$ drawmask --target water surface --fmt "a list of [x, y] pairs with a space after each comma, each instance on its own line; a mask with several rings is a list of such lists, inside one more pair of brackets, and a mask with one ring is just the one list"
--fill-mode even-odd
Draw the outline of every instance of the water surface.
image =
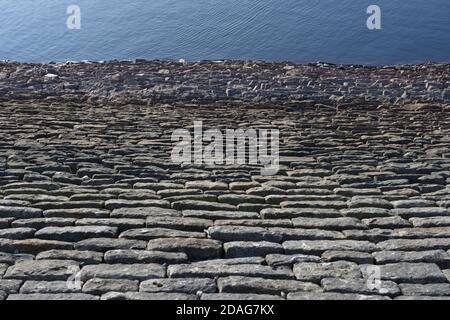
[[[0, 59], [37, 62], [75, 60], [144, 59], [243, 59], [288, 60], [299, 62], [325, 61], [339, 63], [388, 64], [401, 63], [417, 63], [429, 61], [450, 61], [450, 0], [411, 0], [407, 1], [387, 0], [224, 0], [135, 0], [127, 2], [122, 0], [0, 0]], [[382, 30], [369, 31], [366, 26], [367, 15], [366, 10], [370, 4], [378, 4], [382, 10]], [[81, 30], [70, 30], [66, 28], [67, 6], [76, 3], [81, 9]]]

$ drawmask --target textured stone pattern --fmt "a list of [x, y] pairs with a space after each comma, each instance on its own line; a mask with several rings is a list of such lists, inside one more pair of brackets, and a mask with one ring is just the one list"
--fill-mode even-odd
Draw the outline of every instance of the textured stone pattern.
[[[422, 102], [414, 108], [386, 105], [360, 100], [338, 104], [330, 99], [327, 105], [313, 100], [270, 104], [256, 107], [248, 103], [216, 102], [212, 106], [194, 99], [183, 107], [167, 104], [151, 105], [78, 103], [75, 96], [70, 103], [54, 97], [22, 99], [32, 85], [38, 91], [41, 85], [27, 76], [27, 71], [38, 68], [23, 65], [23, 82], [16, 79], [15, 90], [7, 100], [1, 102], [0, 133], [0, 299], [180, 299], [357, 299], [444, 299], [450, 296], [450, 188], [450, 130], [449, 105], [442, 101]], [[234, 166], [178, 165], [170, 162], [171, 134], [174, 129], [192, 126], [194, 120], [203, 120], [205, 128], [280, 128], [280, 171], [275, 176], [261, 176], [259, 166]], [[381, 280], [379, 288], [371, 288], [368, 267], [379, 266]], [[441, 87], [449, 87], [448, 78], [441, 78]], [[102, 78], [101, 70], [89, 76]], [[392, 83], [402, 82], [401, 72]], [[2, 72], [7, 73], [11, 65], [7, 63]], [[167, 72], [156, 68], [156, 73], [163, 75]], [[320, 91], [327, 92], [326, 80]], [[226, 69], [218, 69], [222, 75], [228, 74]], [[389, 76], [378, 81], [390, 81]], [[128, 73], [125, 64], [122, 74]]]

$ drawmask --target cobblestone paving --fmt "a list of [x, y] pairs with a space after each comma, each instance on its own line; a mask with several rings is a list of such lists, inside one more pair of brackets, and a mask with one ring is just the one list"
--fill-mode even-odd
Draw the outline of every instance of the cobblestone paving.
[[[171, 103], [148, 105], [124, 103], [99, 104], [92, 100], [81, 103], [73, 96], [71, 102], [49, 94], [38, 99], [35, 94], [17, 95], [9, 84], [10, 97], [2, 96], [0, 120], [0, 299], [301, 299], [437, 299], [450, 297], [450, 135], [450, 106], [443, 96], [423, 95], [428, 100], [396, 106], [356, 97], [346, 102], [331, 99], [327, 105], [320, 99], [255, 105], [230, 101], [198, 103], [198, 97], [180, 107], [173, 96]], [[202, 120], [204, 128], [280, 128], [280, 170], [276, 176], [262, 176], [258, 166], [178, 165], [170, 162], [171, 134], [174, 129], [192, 127], [194, 120]], [[372, 270], [377, 270], [380, 280], [374, 284]], [[440, 87], [449, 87], [448, 77]]]

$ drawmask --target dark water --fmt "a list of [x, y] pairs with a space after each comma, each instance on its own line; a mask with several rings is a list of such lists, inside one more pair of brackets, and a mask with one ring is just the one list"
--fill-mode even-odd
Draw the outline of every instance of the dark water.
[[[386, 64], [434, 61], [450, 61], [450, 0], [338, 0], [129, 0], [0, 0], [0, 59], [40, 62], [48, 61], [130, 59], [138, 58], [185, 59], [191, 60], [208, 59], [246, 59], [289, 60], [297, 62], [308, 62], [323, 61], [339, 63]], [[368, 30], [366, 8], [373, 3], [382, 8], [382, 29], [375, 31]], [[81, 30], [70, 30], [66, 27], [67, 5], [76, 4], [81, 8]]]

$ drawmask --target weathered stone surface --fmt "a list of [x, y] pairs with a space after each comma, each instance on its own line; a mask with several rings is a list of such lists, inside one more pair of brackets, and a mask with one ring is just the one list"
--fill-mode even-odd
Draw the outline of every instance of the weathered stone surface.
[[320, 201], [284, 201], [280, 203], [281, 207], [284, 208], [303, 208], [307, 207], [317, 209], [340, 209], [347, 208], [347, 204], [345, 202], [341, 201], [322, 201], [318, 200]]
[[306, 240], [339, 239], [343, 239], [344, 235], [338, 231], [325, 230], [313, 229], [289, 228], [281, 228], [276, 227], [267, 229], [272, 233], [281, 236], [281, 241], [294, 240]]
[[376, 244], [379, 250], [389, 250], [412, 251], [419, 251], [434, 250], [441, 249], [446, 250], [450, 249], [450, 239], [446, 238], [434, 238], [430, 239], [393, 239], [384, 241]]
[[[407, 263], [404, 262], [400, 263], [388, 264], [379, 266], [380, 268], [380, 272], [381, 280], [388, 280], [393, 281], [399, 283], [416, 283], [420, 284], [446, 282], [447, 279], [437, 265], [432, 263]], [[367, 270], [365, 266], [361, 267], [363, 274]]]
[[339, 250], [356, 251], [371, 252], [376, 250], [376, 246], [372, 243], [367, 241], [345, 240], [325, 240], [321, 241], [303, 240], [298, 241], [287, 241], [283, 242], [283, 246], [285, 250], [285, 253], [290, 254], [300, 253], [305, 254], [321, 254], [328, 250]]
[[196, 267], [197, 266], [216, 265], [220, 266], [221, 265], [231, 265], [252, 264], [256, 264], [260, 265], [264, 264], [264, 258], [260, 257], [243, 257], [241, 258], [234, 258], [216, 259], [199, 261], [195, 262]]
[[36, 229], [32, 228], [10, 228], [8, 229], [0, 229], [0, 238], [9, 239], [14, 239], [18, 240], [23, 239], [32, 238], [36, 231]]
[[94, 218], [86, 218], [84, 219], [79, 219], [75, 221], [76, 226], [100, 226], [115, 227], [120, 231], [124, 231], [129, 229], [140, 228], [145, 226], [145, 219], [138, 219], [116, 218], [102, 218], [98, 219]]
[[264, 197], [254, 195], [234, 194], [226, 194], [218, 196], [218, 201], [221, 202], [233, 205], [237, 205], [241, 203], [265, 203], [265, 201]]
[[159, 207], [139, 207], [137, 208], [124, 208], [114, 209], [111, 213], [111, 218], [128, 218], [145, 219], [148, 217], [159, 217], [164, 216], [162, 217], [170, 216], [174, 217], [181, 216], [181, 212], [176, 210]]
[[387, 217], [391, 215], [391, 210], [386, 209], [382, 208], [374, 208], [365, 207], [361, 208], [355, 208], [345, 209], [341, 210], [341, 213], [345, 216], [352, 217], [360, 219], [368, 218], [383, 217]]
[[2, 264], [4, 263], [0, 264], [0, 277], [2, 277], [4, 275], [8, 268], [8, 265], [6, 264]]
[[391, 217], [381, 217], [365, 219], [362, 219], [362, 222], [366, 224], [368, 227], [373, 228], [384, 228], [388, 229], [401, 228], [406, 228], [411, 227], [411, 223], [404, 219], [398, 216], [395, 216]]
[[49, 281], [58, 280], [65, 280], [74, 274], [74, 270], [78, 268], [78, 263], [68, 260], [40, 260], [36, 261], [24, 261], [18, 262], [14, 265], [8, 268], [4, 276], [5, 279], [41, 280]]
[[18, 219], [22, 219], [37, 218], [42, 217], [42, 210], [37, 208], [22, 207], [16, 206], [0, 206], [0, 217], [5, 218], [10, 217]]
[[185, 217], [189, 217], [209, 219], [215, 220], [218, 219], [248, 219], [259, 218], [258, 214], [254, 212], [236, 211], [227, 211], [219, 210], [215, 211], [203, 210], [183, 210], [182, 214]]
[[215, 282], [213, 279], [203, 278], [190, 278], [184, 279], [173, 278], [171, 279], [151, 279], [141, 282], [140, 287], [140, 292], [176, 292], [190, 294], [197, 294], [198, 292], [207, 293], [213, 293], [217, 291], [217, 287]]
[[71, 209], [84, 208], [90, 208], [99, 209], [103, 208], [103, 201], [58, 201], [60, 202], [54, 201], [44, 201], [42, 202], [38, 202], [33, 204], [34, 206], [43, 210], [50, 210], [54, 209], [59, 210]]
[[213, 202], [196, 200], [183, 200], [179, 201], [176, 201], [171, 204], [171, 208], [178, 210], [190, 210], [223, 211], [235, 211], [236, 207], [229, 204]]
[[80, 226], [76, 227], [47, 227], [37, 231], [35, 235], [37, 238], [49, 240], [54, 240], [70, 242], [76, 242], [84, 239], [95, 238], [114, 238], [117, 233], [117, 228], [112, 227], [98, 226]]
[[334, 209], [307, 208], [268, 208], [261, 210], [261, 217], [265, 219], [286, 219], [298, 217], [315, 217], [319, 218], [334, 217], [339, 217], [341, 216], [338, 210]]
[[44, 301], [49, 300], [53, 300], [57, 301], [62, 300], [99, 300], [100, 297], [87, 294], [79, 293], [61, 293], [53, 294], [39, 293], [34, 294], [12, 294], [8, 296], [7, 300], [42, 300]]
[[156, 227], [162, 228], [175, 229], [179, 230], [190, 231], [202, 232], [209, 227], [213, 225], [213, 221], [208, 219], [193, 218], [183, 217], [148, 217], [146, 221], [146, 227], [149, 228], [158, 228]]
[[19, 253], [23, 253], [36, 254], [40, 252], [55, 249], [68, 250], [73, 249], [73, 244], [68, 242], [48, 240], [36, 239], [14, 240], [0, 240], [0, 250], [6, 252]]
[[293, 268], [294, 273], [296, 278], [301, 281], [312, 282], [319, 283], [322, 279], [327, 278], [335, 277], [344, 279], [361, 278], [362, 276], [361, 272], [357, 264], [352, 262], [340, 261], [335, 261], [337, 262], [322, 263], [304, 262], [296, 263]]
[[388, 229], [374, 228], [376, 229], [358, 230], [347, 230], [343, 231], [344, 237], [350, 240], [367, 241], [375, 243], [378, 242], [390, 239], [395, 238], [397, 234], [392, 230]]
[[13, 264], [17, 261], [32, 260], [34, 259], [34, 255], [28, 254], [22, 254], [10, 253], [0, 252], [0, 263], [9, 265]]
[[442, 250], [431, 250], [429, 251], [385, 251], [375, 252], [371, 255], [373, 255], [377, 264], [382, 264], [402, 262], [425, 262], [434, 263], [440, 266], [446, 267], [450, 267], [450, 255], [446, 251]]
[[400, 216], [401, 217], [406, 219], [413, 218], [435, 217], [438, 216], [448, 216], [450, 215], [450, 211], [448, 209], [436, 207], [420, 207], [418, 208], [397, 208], [390, 211], [391, 214]]
[[378, 208], [391, 209], [393, 206], [390, 202], [384, 199], [379, 198], [365, 197], [353, 197], [352, 199], [347, 202], [349, 208], [362, 208], [366, 207], [373, 208]]
[[266, 241], [279, 242], [282, 240], [281, 236], [265, 228], [257, 227], [230, 226], [229, 226], [219, 226], [215, 227], [212, 227], [207, 230], [207, 232], [211, 238], [225, 242], [228, 241]]
[[5, 293], [6, 294], [10, 294], [19, 292], [19, 290], [23, 282], [22, 280], [16, 280], [0, 279], [0, 291]]
[[109, 250], [122, 249], [133, 249], [140, 250], [145, 249], [147, 245], [146, 241], [137, 240], [120, 238], [89, 238], [91, 239], [86, 239], [78, 242], [73, 245], [76, 250], [83, 250], [104, 252]]
[[181, 252], [167, 252], [159, 251], [137, 250], [112, 250], [106, 252], [104, 256], [105, 263], [113, 264], [117, 263], [122, 264], [156, 263], [161, 264], [165, 263], [169, 264], [173, 264], [187, 262], [188, 258], [186, 254]]
[[235, 276], [231, 276], [229, 277], [219, 278], [217, 282], [218, 283], [218, 287], [221, 293], [245, 293], [268, 294], [279, 295], [283, 292], [284, 293], [302, 291], [321, 291], [321, 288], [316, 284], [294, 280], [274, 280], [270, 279]]
[[321, 293], [311, 292], [306, 293], [302, 292], [295, 292], [287, 294], [287, 300], [389, 300], [389, 298], [387, 297], [376, 295], [349, 294], [338, 293], [328, 292]]
[[106, 264], [100, 264], [96, 265], [92, 265], [84, 266], [81, 270], [80, 276], [82, 281], [86, 281], [90, 279], [96, 278], [109, 279], [123, 279], [138, 280], [142, 281], [151, 278], [161, 278], [165, 276], [165, 269], [162, 265], [154, 264], [112, 264], [114, 265]]
[[150, 207], [154, 207], [169, 208], [170, 204], [171, 203], [165, 200], [133, 200], [117, 199], [113, 199], [105, 201], [105, 208], [111, 210], [122, 208], [135, 208]]
[[121, 238], [143, 240], [148, 240], [160, 238], [205, 238], [206, 236], [205, 232], [200, 232], [184, 231], [165, 228], [142, 228], [138, 229], [132, 229], [122, 232], [119, 237]]
[[[449, 256], [450, 240], [450, 173], [448, 84], [449, 63], [387, 67], [337, 66], [321, 63], [304, 65], [282, 62], [203, 61], [185, 62], [136, 60], [103, 62], [31, 64], [0, 62], [0, 137], [0, 265], [0, 299], [19, 293], [15, 298], [60, 299], [101, 297], [105, 299], [238, 299], [279, 298], [332, 299], [445, 298], [450, 271]], [[174, 145], [170, 135], [178, 128], [193, 130], [192, 119], [201, 119], [206, 129], [276, 129], [280, 130], [279, 169], [276, 175], [263, 175], [260, 164], [178, 164], [170, 158]], [[367, 289], [367, 267], [374, 264], [381, 268], [387, 293]], [[88, 284], [76, 282], [79, 267], [89, 271]], [[217, 279], [224, 282], [231, 292], [218, 292]], [[314, 285], [296, 279], [293, 269], [298, 276], [314, 279]], [[138, 292], [137, 282], [146, 282], [148, 292]], [[82, 285], [96, 295], [83, 295]], [[60, 263], [69, 263], [67, 275]], [[313, 266], [306, 271], [298, 266]]]
[[34, 218], [32, 219], [20, 219], [12, 221], [11, 224], [12, 227], [17, 228], [21, 227], [28, 228], [41, 229], [47, 227], [60, 227], [71, 226], [75, 223], [75, 219], [69, 218]]
[[249, 294], [227, 293], [222, 293], [216, 294], [210, 293], [205, 294], [207, 293], [201, 295], [201, 300], [227, 300], [236, 301], [265, 300], [285, 300], [280, 297], [275, 295], [257, 294]]
[[295, 263], [302, 262], [320, 262], [321, 260], [320, 256], [310, 255], [297, 254], [293, 255], [277, 254], [268, 254], [265, 258], [267, 264], [273, 267], [284, 266], [290, 266], [292, 267]]
[[394, 230], [395, 238], [410, 238], [412, 239], [417, 238], [446, 238], [450, 236], [450, 227], [434, 227], [432, 228], [405, 228]]
[[195, 295], [180, 293], [162, 293], [132, 292], [125, 292], [123, 293], [119, 292], [109, 292], [101, 296], [101, 300], [181, 300], [179, 301], [188, 300], [197, 300], [197, 296]]
[[368, 264], [372, 263], [374, 259], [372, 255], [366, 252], [350, 251], [338, 250], [334, 251], [332, 250], [328, 250], [330, 251], [325, 251], [322, 255], [323, 260], [327, 262], [338, 261], [349, 261], [354, 262], [358, 264]]
[[292, 219], [293, 226], [299, 228], [306, 228], [321, 229], [334, 230], [359, 229], [363, 229], [367, 228], [359, 219], [355, 218], [345, 217], [340, 218], [296, 218]]
[[410, 296], [402, 295], [404, 296], [399, 296], [394, 299], [395, 300], [415, 300], [413, 301], [422, 300], [426, 301], [435, 300], [450, 300], [450, 297], [448, 296]]
[[234, 219], [236, 220], [229, 219], [224, 220], [218, 220], [214, 221], [214, 226], [235, 226], [258, 227], [283, 227], [292, 228], [292, 221], [289, 219]]
[[264, 256], [268, 254], [283, 253], [284, 251], [283, 247], [280, 244], [271, 242], [263, 241], [249, 242], [251, 241], [232, 241], [224, 244], [224, 249], [226, 258], [233, 258], [255, 256]]
[[400, 284], [399, 286], [403, 295], [408, 296], [450, 296], [450, 283], [422, 284], [408, 284]]
[[81, 292], [81, 288], [77, 288], [76, 286], [69, 286], [67, 281], [37, 281], [29, 280], [24, 282], [20, 290], [20, 294], [28, 294], [41, 293], [45, 294], [60, 293], [72, 293]]
[[83, 293], [86, 293], [96, 295], [100, 295], [109, 292], [127, 292], [138, 291], [139, 283], [137, 280], [117, 279], [110, 279], [95, 278], [87, 280], [84, 284], [82, 288]]
[[159, 239], [149, 240], [147, 248], [149, 250], [163, 251], [174, 252], [182, 252], [186, 253], [189, 259], [196, 260], [210, 259], [219, 258], [222, 253], [222, 244], [220, 241], [209, 239], [181, 238], [171, 238], [169, 242], [167, 239], [161, 238], [163, 239]]
[[0, 218], [0, 229], [5, 229], [9, 227], [14, 220], [14, 218]]
[[444, 217], [440, 217], [420, 218], [410, 218], [409, 220], [415, 228], [416, 227], [446, 227], [450, 226], [450, 217], [442, 216]]
[[406, 200], [400, 200], [392, 202], [392, 205], [396, 208], [412, 208], [429, 207], [433, 207], [437, 205], [434, 201], [422, 199], [408, 199]]
[[76, 219], [89, 218], [109, 218], [109, 211], [100, 209], [90, 208], [76, 208], [74, 209], [53, 209], [45, 210], [43, 214], [46, 218], [72, 218]]
[[224, 183], [225, 182], [205, 181], [189, 181], [185, 183], [186, 188], [200, 189], [203, 190], [225, 190], [228, 188], [228, 184]]
[[293, 278], [293, 275], [291, 271], [283, 269], [275, 270], [267, 266], [252, 264], [225, 265], [205, 263], [203, 264], [188, 264], [172, 265], [168, 267], [167, 273], [170, 278], [178, 278], [201, 277], [209, 278], [230, 276], [234, 275], [239, 276], [257, 277], [279, 279], [286, 279]]
[[103, 262], [103, 254], [98, 252], [90, 251], [66, 250], [51, 250], [42, 252], [36, 255], [36, 260], [69, 260], [76, 261], [83, 265], [86, 264], [97, 264]]
[[381, 281], [375, 286], [370, 285], [371, 283], [366, 279], [354, 279], [332, 278], [326, 278], [321, 280], [321, 285], [326, 292], [351, 293], [355, 294], [372, 295], [379, 295], [396, 296], [400, 294], [400, 290], [398, 286], [395, 282], [389, 281]]

